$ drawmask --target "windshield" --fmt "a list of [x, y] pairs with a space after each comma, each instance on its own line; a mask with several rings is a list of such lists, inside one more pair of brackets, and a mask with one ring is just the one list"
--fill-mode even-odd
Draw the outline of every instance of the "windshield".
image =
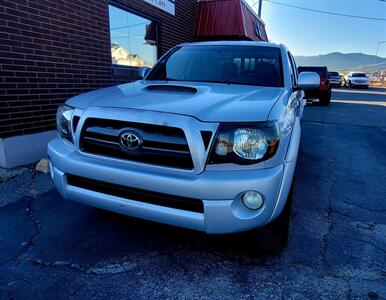
[[328, 75], [331, 76], [339, 76], [339, 73], [337, 72], [328, 72]]
[[151, 80], [212, 82], [251, 85], [273, 87], [283, 87], [283, 82], [281, 56], [279, 48], [269, 47], [243, 46], [186, 46], [177, 48], [160, 61], [154, 68], [146, 79]]
[[366, 74], [362, 73], [354, 73], [353, 72], [352, 77], [366, 77]]
[[297, 68], [299, 73], [304, 72], [315, 72], [319, 74], [321, 78], [322, 77], [327, 77], [327, 68], [325, 67], [305, 67], [301, 66]]

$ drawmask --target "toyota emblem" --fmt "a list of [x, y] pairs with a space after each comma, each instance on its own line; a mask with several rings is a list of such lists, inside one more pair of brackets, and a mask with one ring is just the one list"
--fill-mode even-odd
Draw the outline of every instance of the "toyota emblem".
[[127, 131], [120, 134], [120, 144], [123, 149], [129, 151], [137, 150], [142, 145], [143, 141], [139, 134], [133, 132], [129, 132]]

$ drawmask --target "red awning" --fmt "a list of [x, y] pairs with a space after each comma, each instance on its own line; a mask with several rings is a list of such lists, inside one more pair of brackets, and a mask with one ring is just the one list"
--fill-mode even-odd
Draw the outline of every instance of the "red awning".
[[238, 39], [243, 40], [266, 41], [268, 40], [264, 23], [256, 14], [244, 0], [201, 0], [198, 4], [198, 10], [195, 33], [197, 39], [199, 40]]

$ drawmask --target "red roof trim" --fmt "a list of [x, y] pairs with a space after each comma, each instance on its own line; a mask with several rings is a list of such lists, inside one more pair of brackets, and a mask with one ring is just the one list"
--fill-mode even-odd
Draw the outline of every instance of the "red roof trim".
[[[198, 39], [239, 39], [260, 41], [263, 40], [267, 40], [264, 23], [256, 15], [249, 5], [243, 0], [213, 0], [209, 1], [199, 1], [195, 34]], [[257, 32], [261, 32], [261, 36], [257, 35]], [[259, 31], [255, 30], [258, 25]]]

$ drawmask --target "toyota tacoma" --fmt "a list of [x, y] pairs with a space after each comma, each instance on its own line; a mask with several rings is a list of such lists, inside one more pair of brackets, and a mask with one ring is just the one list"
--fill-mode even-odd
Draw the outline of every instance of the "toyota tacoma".
[[59, 108], [57, 114], [58, 137], [49, 143], [48, 148], [51, 175], [56, 188], [63, 197], [103, 209], [135, 217], [201, 231], [211, 234], [220, 234], [250, 231], [251, 240], [259, 247], [275, 251], [282, 249], [287, 241], [294, 175], [298, 153], [301, 130], [300, 121], [304, 108], [303, 90], [317, 88], [320, 82], [319, 75], [310, 71], [298, 74], [294, 59], [286, 46], [263, 42], [226, 41], [183, 44], [173, 48], [163, 55], [152, 69], [139, 68], [142, 80], [89, 92], [72, 98]]

